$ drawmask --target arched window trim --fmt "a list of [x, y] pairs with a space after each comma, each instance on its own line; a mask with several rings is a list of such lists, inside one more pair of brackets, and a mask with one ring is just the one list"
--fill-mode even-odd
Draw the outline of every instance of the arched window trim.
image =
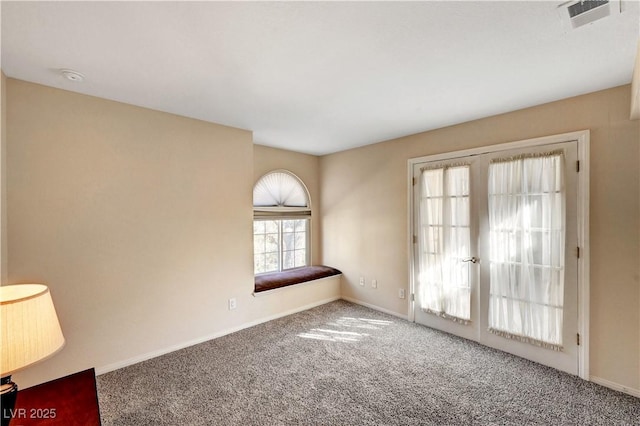
[[[289, 217], [311, 216], [311, 201], [308, 189], [304, 182], [295, 174], [285, 169], [276, 169], [264, 174], [261, 178], [257, 180], [254, 186], [254, 204], [253, 208], [254, 212], [254, 217], [264, 217], [277, 216], [283, 218]], [[293, 178], [298, 185], [305, 198], [306, 206], [288, 206], [284, 205], [272, 206], [255, 206], [255, 196], [256, 188], [268, 179], [269, 176], [275, 174], [285, 174]]]

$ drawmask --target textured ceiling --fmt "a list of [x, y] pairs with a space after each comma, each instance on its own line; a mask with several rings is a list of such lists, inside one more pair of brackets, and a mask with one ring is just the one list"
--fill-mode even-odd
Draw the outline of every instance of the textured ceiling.
[[[624, 12], [569, 32], [563, 26], [557, 10], [558, 2], [196, 2], [2, 2], [2, 70], [10, 77], [254, 131], [255, 143], [315, 154], [325, 154], [629, 83], [631, 79], [639, 33], [639, 4], [635, 1], [623, 2]], [[81, 83], [68, 82], [55, 71], [67, 67], [84, 73], [87, 79]]]

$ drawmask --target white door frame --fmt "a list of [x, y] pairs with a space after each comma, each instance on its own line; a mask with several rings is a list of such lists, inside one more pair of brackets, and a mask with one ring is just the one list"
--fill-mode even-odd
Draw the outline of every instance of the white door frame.
[[408, 225], [409, 281], [410, 296], [408, 300], [408, 317], [409, 321], [415, 322], [415, 282], [414, 271], [415, 265], [414, 256], [416, 232], [414, 226], [413, 168], [415, 164], [431, 161], [442, 161], [454, 158], [478, 155], [505, 150], [532, 147], [557, 143], [573, 141], [577, 142], [579, 169], [577, 180], [577, 217], [579, 254], [578, 263], [578, 329], [580, 342], [578, 348], [578, 376], [585, 380], [589, 380], [589, 321], [590, 283], [589, 274], [590, 256], [589, 233], [589, 178], [590, 170], [589, 155], [590, 133], [589, 129], [573, 132], [493, 145], [414, 158], [408, 160], [407, 182], [408, 194]]

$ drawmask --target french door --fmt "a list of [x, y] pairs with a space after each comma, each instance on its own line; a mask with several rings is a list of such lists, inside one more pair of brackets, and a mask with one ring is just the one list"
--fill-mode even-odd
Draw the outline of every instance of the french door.
[[413, 163], [412, 222], [414, 237], [412, 254], [413, 314], [416, 322], [496, 348], [572, 374], [578, 374], [578, 275], [577, 172], [576, 167], [578, 144], [575, 140], [507, 149], [499, 147], [472, 155], [429, 158]]

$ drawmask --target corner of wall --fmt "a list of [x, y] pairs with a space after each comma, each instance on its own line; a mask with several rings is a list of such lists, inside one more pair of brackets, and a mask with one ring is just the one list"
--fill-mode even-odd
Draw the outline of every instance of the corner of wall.
[[640, 119], [640, 41], [638, 45], [635, 64], [632, 80], [631, 97], [631, 105], [630, 120], [636, 120]]
[[0, 126], [0, 284], [6, 283], [8, 274], [7, 267], [7, 225], [6, 202], [6, 108], [6, 77], [3, 71], [0, 69], [1, 78], [0, 91], [1, 105], [0, 109], [1, 113]]

